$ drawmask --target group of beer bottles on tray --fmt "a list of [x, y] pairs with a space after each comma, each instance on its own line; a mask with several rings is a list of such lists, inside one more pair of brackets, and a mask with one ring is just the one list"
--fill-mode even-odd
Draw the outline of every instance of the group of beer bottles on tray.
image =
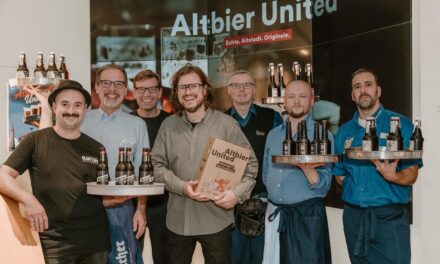
[[[142, 162], [138, 169], [138, 173], [139, 174], [135, 175], [135, 169], [132, 163], [133, 155], [131, 147], [123, 148], [125, 147], [120, 147], [118, 151], [118, 162], [115, 169], [115, 185], [148, 185], [153, 184], [154, 179], [153, 174], [154, 170], [151, 159], [151, 150], [148, 148], [143, 148]], [[100, 154], [97, 168], [96, 177], [97, 184], [106, 185], [109, 183], [109, 170], [106, 158], [106, 151], [104, 147], [100, 147]]]
[[[386, 151], [399, 151], [403, 150], [403, 140], [400, 128], [400, 117], [391, 117], [390, 124], [390, 131], [386, 139]], [[376, 123], [374, 117], [367, 117], [366, 120], [366, 127], [365, 134], [362, 141], [362, 151], [378, 151], [378, 137], [376, 133]], [[423, 150], [423, 141], [424, 141], [421, 130], [421, 121], [416, 119], [415, 123], [415, 127], [412, 135], [410, 139], [409, 149], [407, 150], [414, 151]]]
[[[33, 76], [37, 78], [50, 78], [69, 79], [69, 75], [65, 61], [65, 56], [61, 55], [59, 60], [60, 66], [58, 69], [56, 62], [56, 57], [54, 52], [50, 52], [47, 69], [45, 68], [44, 63], [43, 53], [38, 51], [36, 58], [36, 65], [34, 71]], [[25, 52], [22, 51], [19, 55], [19, 62], [18, 67], [16, 73], [16, 78], [24, 78], [31, 77], [29, 71], [27, 64]]]
[[283, 155], [327, 155], [331, 154], [331, 143], [328, 137], [328, 121], [323, 119], [322, 124], [322, 137], [320, 137], [319, 128], [319, 122], [315, 121], [314, 126], [314, 136], [311, 143], [307, 136], [307, 130], [306, 121], [302, 120], [298, 125], [298, 138], [296, 142], [292, 139], [291, 124], [289, 119], [287, 119], [286, 130], [286, 134], [285, 138], [283, 142]]
[[[277, 67], [278, 79], [278, 84], [276, 83], [275, 78], [275, 63], [269, 63], [268, 71], [269, 71], [268, 97], [284, 97], [285, 91], [286, 86], [284, 82], [284, 68], [282, 63], [278, 63]], [[294, 74], [293, 80], [300, 80], [301, 70], [301, 66], [298, 61], [294, 61], [292, 65], [292, 70]], [[307, 63], [305, 67], [306, 81], [313, 86], [312, 83], [312, 64]]]

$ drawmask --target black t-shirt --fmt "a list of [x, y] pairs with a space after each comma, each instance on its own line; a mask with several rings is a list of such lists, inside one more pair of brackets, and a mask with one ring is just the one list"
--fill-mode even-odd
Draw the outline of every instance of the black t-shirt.
[[158, 116], [149, 118], [139, 116], [136, 110], [130, 113], [141, 118], [146, 122], [148, 133], [150, 145], [151, 148], [153, 148], [156, 137], [158, 133], [160, 127], [162, 123], [165, 119], [166, 118], [171, 115], [170, 113], [160, 110], [160, 112]]
[[45, 209], [49, 222], [49, 229], [39, 234], [46, 256], [52, 256], [94, 253], [109, 250], [110, 246], [108, 226], [105, 210], [103, 206], [101, 197], [90, 196], [86, 192], [86, 187], [85, 183], [96, 179], [96, 166], [98, 162], [100, 143], [82, 133], [79, 138], [71, 140], [60, 137], [51, 127], [27, 135], [4, 164], [16, 170], [21, 174], [29, 168], [33, 194]]

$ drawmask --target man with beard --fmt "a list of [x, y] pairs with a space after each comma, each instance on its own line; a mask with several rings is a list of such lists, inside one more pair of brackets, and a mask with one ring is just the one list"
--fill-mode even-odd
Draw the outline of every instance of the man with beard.
[[[407, 160], [381, 161], [377, 160], [367, 161], [352, 160], [344, 156], [343, 162], [334, 164], [333, 173], [339, 183], [343, 183], [342, 198], [345, 202], [343, 217], [344, 231], [351, 263], [410, 263], [410, 232], [407, 206], [411, 193], [411, 187], [416, 181], [419, 169], [422, 165], [422, 160]], [[372, 70], [363, 68], [353, 72], [351, 83], [352, 89], [351, 93], [352, 99], [356, 104], [358, 110], [354, 115], [353, 119], [345, 123], [338, 131], [335, 142], [335, 153], [344, 154], [346, 148], [361, 146], [367, 117], [374, 117], [376, 121], [376, 132], [379, 136], [379, 146], [385, 146], [388, 133], [390, 129], [390, 119], [394, 116], [400, 117], [401, 130], [405, 148], [409, 146], [409, 141], [413, 128], [410, 120], [403, 116], [386, 109], [380, 103], [381, 90], [376, 73]]]
[[214, 100], [211, 86], [207, 77], [199, 67], [188, 64], [177, 71], [172, 79], [173, 93], [173, 103], [175, 114], [165, 120], [160, 129], [153, 150], [153, 164], [155, 168], [155, 176], [157, 180], [166, 184], [166, 188], [170, 194], [166, 219], [167, 233], [166, 247], [169, 253], [169, 264], [182, 264], [191, 263], [193, 252], [197, 241], [201, 243], [206, 264], [225, 264], [231, 262], [231, 225], [233, 221], [233, 208], [239, 202], [248, 198], [254, 186], [258, 167], [255, 155], [252, 151], [241, 182], [230, 190], [224, 192], [216, 197], [211, 201], [204, 195], [193, 190], [198, 183], [194, 178], [199, 168], [209, 137], [215, 137], [252, 150], [250, 145], [236, 121], [232, 118], [214, 109]]
[[[0, 192], [9, 196], [24, 205], [24, 212], [33, 230], [39, 232], [45, 263], [87, 263], [98, 264], [107, 263], [107, 257], [110, 246], [108, 227], [105, 211], [103, 205], [111, 205], [113, 201], [109, 199], [86, 195], [85, 182], [96, 180], [96, 170], [101, 144], [85, 134], [80, 132], [80, 126], [87, 108], [91, 102], [90, 96], [79, 83], [72, 81], [65, 81], [49, 96], [49, 103], [55, 115], [56, 126], [39, 130], [26, 136], [0, 169]], [[15, 178], [29, 168], [33, 194], [29, 193], [20, 187]]]
[[[150, 70], [144, 70], [136, 74], [133, 81], [134, 85], [134, 96], [139, 107], [137, 110], [130, 113], [141, 118], [146, 122], [149, 138], [152, 146], [153, 145], [159, 129], [162, 123], [170, 114], [157, 108], [158, 101], [162, 98], [162, 88], [160, 76]], [[165, 222], [166, 216], [166, 206], [168, 199], [168, 191], [164, 195], [152, 196], [148, 198], [147, 211], [147, 226], [148, 224], [152, 250], [152, 255], [155, 264], [159, 264], [166, 263], [165, 258], [165, 250], [166, 228]], [[144, 235], [140, 238], [141, 248], [143, 248], [144, 239]]]
[[[324, 264], [331, 263], [331, 256], [327, 218], [323, 199], [329, 190], [332, 176], [330, 164], [314, 163], [295, 164], [295, 166], [271, 163], [273, 155], [282, 155], [282, 143], [288, 123], [287, 118], [284, 123], [270, 131], [266, 141], [263, 163], [263, 182], [266, 186], [269, 200], [266, 216], [266, 227], [263, 263], [271, 264], [276, 263]], [[287, 85], [284, 98], [286, 111], [291, 124], [292, 134], [298, 139], [297, 127], [302, 120], [306, 121], [307, 138], [312, 139], [314, 127], [311, 111], [314, 101], [312, 89], [308, 83], [301, 80], [296, 80]], [[333, 137], [329, 131], [329, 139], [333, 145]]]
[[[257, 157], [259, 164], [262, 164], [266, 138], [270, 130], [283, 122], [280, 114], [272, 109], [261, 107], [252, 103], [253, 98], [255, 94], [255, 80], [248, 71], [242, 70], [238, 70], [232, 74], [229, 80], [228, 93], [234, 105], [224, 113], [230, 115], [239, 122], [240, 126], [250, 143]], [[261, 263], [263, 258], [264, 238], [264, 228], [261, 229], [262, 234], [254, 236], [243, 235], [238, 228], [238, 217], [232, 231], [232, 263], [238, 263], [242, 264], [253, 263]], [[265, 212], [264, 207], [267, 202], [267, 191], [262, 181], [261, 172], [261, 165], [258, 170], [255, 186], [250, 196], [254, 199], [259, 199], [263, 202], [261, 210]], [[235, 209], [239, 211], [241, 204]], [[264, 214], [263, 212], [261, 220], [263, 220]]]

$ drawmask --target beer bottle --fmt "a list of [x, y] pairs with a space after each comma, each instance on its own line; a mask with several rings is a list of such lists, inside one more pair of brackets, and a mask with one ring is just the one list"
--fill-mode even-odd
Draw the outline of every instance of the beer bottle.
[[297, 146], [297, 150], [296, 154], [299, 155], [306, 155], [310, 154], [310, 142], [307, 137], [307, 129], [306, 122], [307, 121], [303, 120], [299, 123], [298, 129], [298, 133], [299, 137], [296, 144]]
[[285, 95], [285, 91], [286, 87], [284, 81], [284, 71], [283, 66], [280, 62], [277, 66], [278, 76], [279, 83], [278, 86], [278, 92], [279, 96], [283, 97]]
[[118, 162], [115, 171], [115, 177], [116, 185], [127, 185], [127, 167], [125, 163], [124, 156], [125, 158], [125, 150], [123, 147], [119, 147], [118, 158]]
[[318, 155], [319, 153], [319, 140], [320, 142], [319, 133], [319, 123], [315, 121], [314, 124], [314, 137], [311, 143], [310, 144], [310, 154], [313, 155]]
[[367, 116], [366, 121], [365, 133], [362, 140], [362, 151], [373, 151], [373, 140], [371, 132], [371, 127], [373, 126], [373, 122], [372, 124], [374, 118], [370, 117], [368, 117]]
[[22, 51], [19, 56], [19, 64], [16, 73], [16, 78], [24, 78], [29, 77], [29, 71], [27, 67], [26, 58], [25, 52], [23, 51]]
[[141, 185], [145, 185], [152, 184], [153, 182], [153, 174], [154, 170], [152, 165], [151, 162], [150, 149], [146, 148], [143, 148], [142, 162], [139, 168], [139, 184]]
[[330, 155], [332, 152], [331, 147], [331, 143], [328, 137], [328, 122], [327, 120], [323, 120], [322, 123], [322, 137], [319, 144], [319, 154], [322, 155]]
[[278, 87], [275, 81], [275, 68], [274, 63], [269, 63], [269, 78], [268, 93], [268, 97], [277, 97], [279, 96], [278, 91]]
[[58, 69], [56, 65], [55, 57], [55, 53], [54, 52], [50, 52], [48, 64], [47, 73], [47, 77], [50, 78], [59, 78], [59, 74]]
[[292, 140], [292, 134], [291, 123], [289, 118], [287, 118], [286, 124], [286, 128], [285, 139], [283, 142], [283, 155], [290, 155], [294, 154], [294, 143]]
[[372, 151], [378, 151], [378, 137], [376, 131], [376, 121], [374, 117], [370, 117], [372, 118], [370, 129], [370, 134], [372, 138]]
[[299, 63], [300, 62], [294, 61], [292, 65], [292, 70], [294, 74], [294, 80], [298, 80], [302, 79], [300, 77], [301, 71], [301, 67]]
[[46, 77], [46, 70], [44, 66], [43, 57], [42, 51], [37, 53], [36, 62], [36, 67], [34, 71], [34, 77], [35, 77], [39, 78]]
[[421, 120], [415, 120], [416, 125], [414, 129], [414, 131], [411, 137], [410, 138], [410, 142], [409, 149], [414, 151], [417, 150], [423, 150], [423, 145], [424, 139], [422, 135], [421, 126]]
[[132, 163], [132, 159], [133, 155], [132, 150], [130, 147], [128, 147], [126, 153], [126, 158], [127, 176], [127, 184], [130, 185], [134, 185], [135, 183], [135, 178], [134, 167]]
[[391, 117], [390, 124], [390, 131], [386, 141], [386, 147], [388, 151], [396, 151], [403, 150], [403, 140], [401, 136], [400, 125], [400, 118], [398, 117]]
[[104, 147], [100, 147], [99, 161], [98, 162], [96, 173], [96, 180], [97, 184], [103, 184], [107, 185], [109, 181], [109, 171], [108, 166], [106, 160], [106, 151]]
[[60, 56], [60, 63], [59, 74], [61, 79], [65, 79], [68, 80], [69, 78], [69, 73], [66, 66], [65, 59], [65, 57], [62, 53]]
[[306, 76], [306, 80], [312, 88], [314, 88], [313, 81], [313, 77], [312, 64], [308, 63], [307, 63], [305, 67]]

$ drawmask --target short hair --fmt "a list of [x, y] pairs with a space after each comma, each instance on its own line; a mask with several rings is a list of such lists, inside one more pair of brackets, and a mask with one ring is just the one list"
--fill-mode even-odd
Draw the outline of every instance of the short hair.
[[156, 73], [150, 70], [142, 70], [136, 74], [133, 80], [133, 87], [136, 88], [136, 82], [149, 79], [156, 79], [156, 80], [158, 83], [158, 87], [161, 88], [162, 88], [161, 77]]
[[125, 83], [127, 86], [128, 82], [127, 74], [125, 70], [122, 66], [115, 64], [110, 63], [112, 64], [107, 64], [99, 68], [96, 73], [96, 83], [100, 82], [101, 81], [100, 76], [102, 72], [109, 69], [113, 69], [121, 71], [122, 74], [123, 72]]
[[182, 76], [194, 73], [199, 76], [202, 85], [207, 85], [206, 94], [204, 101], [205, 107], [214, 109], [216, 105], [215, 102], [214, 94], [212, 90], [212, 85], [207, 76], [202, 69], [194, 65], [187, 63], [182, 67], [173, 75], [171, 83], [173, 88], [172, 91], [172, 102], [174, 113], [178, 115], [182, 115], [183, 110], [184, 110], [178, 99], [177, 90], [177, 86], [179, 81]]
[[238, 75], [246, 74], [247, 75], [252, 79], [255, 84], [256, 80], [254, 77], [248, 70], [240, 69], [241, 70], [234, 71], [229, 78], [228, 83], [232, 77]]
[[378, 84], [379, 86], [379, 81], [378, 76], [375, 70], [374, 69], [366, 68], [361, 68], [357, 70], [351, 75], [351, 82], [352, 82], [355, 76], [362, 73], [369, 73], [373, 75], [377, 86]]

